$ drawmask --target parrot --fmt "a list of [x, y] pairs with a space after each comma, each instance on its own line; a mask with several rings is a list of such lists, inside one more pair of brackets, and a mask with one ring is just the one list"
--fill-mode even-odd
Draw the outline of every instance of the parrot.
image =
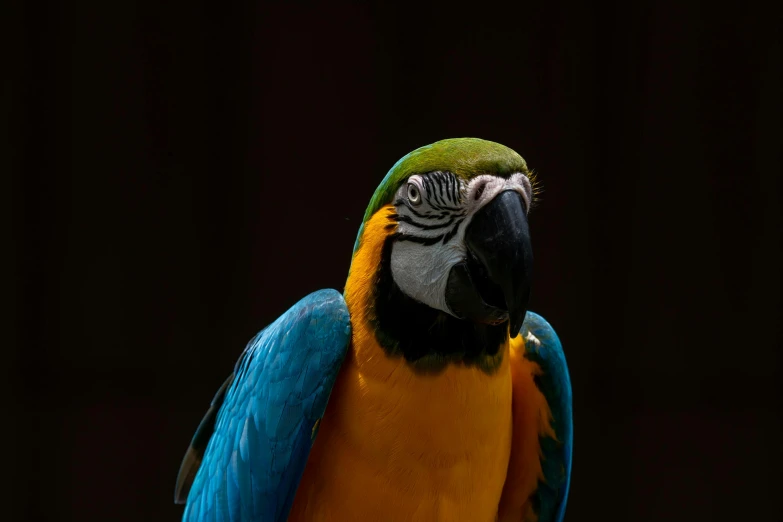
[[531, 292], [533, 257], [528, 217], [540, 186], [520, 154], [499, 143], [477, 138], [452, 138], [425, 145], [405, 155], [391, 167], [370, 199], [356, 239], [343, 292], [326, 288], [307, 295], [249, 340], [230, 375], [216, 393], [181, 462], [175, 488], [175, 504], [185, 504], [182, 521], [281, 522], [425, 521], [514, 522], [562, 522], [570, 488], [573, 438], [572, 392], [569, 372], [560, 339], [546, 319], [528, 309]]

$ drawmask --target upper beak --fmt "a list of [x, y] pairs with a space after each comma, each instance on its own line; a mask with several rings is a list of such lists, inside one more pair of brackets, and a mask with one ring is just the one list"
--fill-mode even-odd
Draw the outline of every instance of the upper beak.
[[447, 301], [453, 312], [463, 318], [491, 324], [509, 320], [510, 337], [516, 337], [525, 318], [530, 295], [533, 258], [528, 224], [522, 196], [514, 190], [506, 190], [495, 197], [476, 213], [465, 231], [465, 240], [468, 251], [468, 260], [452, 268], [447, 287]]

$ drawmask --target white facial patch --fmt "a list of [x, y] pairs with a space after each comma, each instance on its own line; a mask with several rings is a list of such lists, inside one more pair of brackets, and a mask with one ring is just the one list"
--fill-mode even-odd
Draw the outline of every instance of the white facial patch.
[[467, 184], [453, 174], [445, 172], [433, 172], [423, 175], [413, 175], [397, 191], [394, 202], [398, 214], [397, 238], [392, 248], [391, 259], [392, 278], [405, 294], [431, 307], [453, 315], [445, 301], [446, 287], [451, 268], [465, 259], [464, 232], [473, 215], [496, 196], [506, 190], [514, 190], [520, 193], [528, 210], [532, 199], [531, 185], [525, 174], [517, 173], [506, 179], [490, 175], [477, 176]]

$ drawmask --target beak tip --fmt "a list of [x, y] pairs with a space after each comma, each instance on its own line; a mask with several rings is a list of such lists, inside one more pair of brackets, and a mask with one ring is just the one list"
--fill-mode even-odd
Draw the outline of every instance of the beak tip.
[[510, 320], [509, 327], [509, 333], [511, 339], [516, 338], [519, 334], [524, 321], [526, 315], [526, 311], [521, 314], [521, 315]]

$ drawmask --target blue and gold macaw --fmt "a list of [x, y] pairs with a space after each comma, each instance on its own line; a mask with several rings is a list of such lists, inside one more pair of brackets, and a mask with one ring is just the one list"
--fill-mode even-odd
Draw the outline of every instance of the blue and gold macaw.
[[393, 166], [372, 197], [357, 238], [344, 293], [321, 289], [301, 300], [249, 342], [230, 377], [218, 391], [183, 460], [174, 499], [186, 504], [183, 521], [337, 521], [559, 522], [563, 519], [570, 482], [572, 439], [571, 387], [566, 362], [557, 334], [543, 318], [527, 310], [532, 278], [532, 252], [527, 216], [535, 195], [534, 181], [523, 158], [505, 146], [476, 138], [442, 140], [409, 153]]

